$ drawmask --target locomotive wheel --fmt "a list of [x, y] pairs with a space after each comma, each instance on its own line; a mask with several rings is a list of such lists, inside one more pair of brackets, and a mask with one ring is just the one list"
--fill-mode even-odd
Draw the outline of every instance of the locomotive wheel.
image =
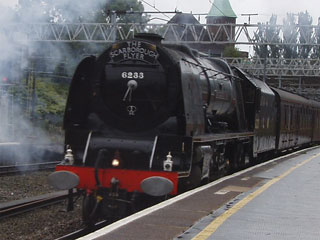
[[210, 181], [212, 181], [224, 176], [230, 172], [230, 161], [228, 157], [226, 157], [226, 155], [219, 152], [217, 158], [217, 162], [218, 166], [216, 170], [217, 171], [212, 171], [212, 174], [210, 171]]
[[232, 152], [230, 159], [230, 170], [233, 172], [240, 169], [244, 168], [245, 164], [245, 152], [242, 144], [240, 143], [236, 144], [235, 143], [234, 149]]
[[98, 215], [94, 214], [93, 216], [93, 212], [96, 204], [97, 204], [95, 199], [93, 195], [94, 194], [88, 194], [90, 195], [85, 195], [83, 199], [82, 210], [82, 218], [84, 222], [88, 225], [93, 224]]

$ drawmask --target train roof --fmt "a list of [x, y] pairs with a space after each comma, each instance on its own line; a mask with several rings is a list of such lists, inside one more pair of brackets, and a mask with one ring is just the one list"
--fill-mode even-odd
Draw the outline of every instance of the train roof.
[[254, 84], [255, 84], [255, 86], [261, 89], [261, 92], [269, 95], [274, 95], [274, 93], [266, 83], [259, 79], [253, 77], [247, 76], [246, 76], [248, 80]]
[[320, 102], [314, 100], [310, 100], [310, 101], [313, 106], [314, 107], [320, 109]]
[[241, 69], [233, 66], [232, 69], [233, 69], [237, 70], [238, 74], [240, 73], [248, 82], [256, 88], [259, 88], [263, 94], [267, 95], [271, 95], [273, 96], [275, 95], [273, 91], [271, 89], [266, 83], [261, 80], [256, 78], [245, 72]]
[[281, 101], [285, 101], [290, 103], [297, 104], [312, 105], [312, 101], [311, 100], [299, 95], [283, 90], [275, 88], [272, 87], [271, 89], [280, 97]]

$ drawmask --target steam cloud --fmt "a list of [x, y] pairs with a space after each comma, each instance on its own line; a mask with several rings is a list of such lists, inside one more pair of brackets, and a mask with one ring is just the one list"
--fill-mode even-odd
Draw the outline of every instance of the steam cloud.
[[[73, 0], [47, 0], [43, 1], [37, 0], [20, 0], [19, 5], [14, 8], [6, 7], [0, 4], [0, 87], [0, 156], [0, 164], [9, 161], [14, 164], [17, 160], [27, 162], [36, 157], [41, 159], [41, 151], [25, 147], [27, 145], [50, 144], [50, 139], [45, 133], [38, 128], [33, 126], [30, 121], [26, 117], [14, 96], [12, 91], [16, 92], [23, 88], [22, 79], [25, 78], [25, 70], [29, 63], [30, 56], [36, 55], [47, 54], [47, 56], [55, 59], [57, 65], [63, 58], [63, 61], [77, 61], [80, 56], [75, 56], [66, 45], [53, 44], [49, 45], [50, 52], [46, 48], [42, 53], [38, 44], [33, 43], [26, 41], [21, 41], [21, 37], [19, 32], [10, 32], [10, 26], [22, 23], [61, 22], [89, 22], [94, 21], [95, 14], [101, 6], [107, 2], [106, 0], [91, 0], [78, 2]], [[17, 147], [22, 146], [19, 151]], [[50, 66], [53, 69], [57, 66]], [[8, 142], [12, 144], [3, 144]], [[71, 75], [72, 70], [68, 73]]]

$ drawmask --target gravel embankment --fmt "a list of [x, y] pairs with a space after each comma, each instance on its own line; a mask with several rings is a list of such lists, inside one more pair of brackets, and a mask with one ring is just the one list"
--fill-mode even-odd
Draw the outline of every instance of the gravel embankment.
[[[82, 197], [75, 202], [75, 210], [71, 212], [66, 212], [66, 203], [52, 206], [33, 211], [25, 214], [12, 217], [6, 219], [0, 220], [0, 239], [11, 240], [48, 240], [55, 239], [73, 231], [77, 230], [82, 226], [81, 215], [81, 209]], [[0, 181], [1, 185], [0, 190], [0, 203], [32, 197], [56, 191], [47, 184], [47, 177], [51, 172], [38, 172], [15, 176], [10, 176], [0, 177]]]
[[11, 176], [1, 176], [0, 179], [1, 186], [0, 191], [0, 203], [16, 200], [32, 197], [48, 193], [56, 191], [52, 187], [47, 184], [47, 178], [51, 171], [39, 171], [41, 172], [24, 173], [26, 174]]

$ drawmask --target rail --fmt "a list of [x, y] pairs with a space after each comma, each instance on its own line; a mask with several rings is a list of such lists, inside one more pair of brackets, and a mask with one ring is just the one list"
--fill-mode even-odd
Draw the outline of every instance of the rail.
[[55, 167], [60, 161], [56, 161], [52, 162], [36, 163], [28, 164], [24, 164], [5, 166], [0, 166], [0, 176], [10, 175], [17, 174], [28, 171], [28, 172], [37, 171], [43, 170], [54, 169]]
[[[3, 204], [4, 203], [0, 204], [0, 219], [2, 219], [16, 215], [24, 213], [40, 208], [56, 204], [61, 202], [65, 200], [70, 197], [69, 192], [67, 191], [59, 191], [61, 192], [57, 192], [40, 196], [34, 198], [22, 200], [19, 200]], [[74, 192], [72, 196], [75, 196], [79, 194]]]
[[102, 221], [98, 223], [96, 223], [92, 226], [87, 226], [74, 232], [68, 234], [64, 236], [60, 237], [54, 240], [62, 240], [77, 239], [84, 236], [89, 234], [102, 228], [107, 226], [107, 225], [111, 223], [109, 223], [105, 220]]

